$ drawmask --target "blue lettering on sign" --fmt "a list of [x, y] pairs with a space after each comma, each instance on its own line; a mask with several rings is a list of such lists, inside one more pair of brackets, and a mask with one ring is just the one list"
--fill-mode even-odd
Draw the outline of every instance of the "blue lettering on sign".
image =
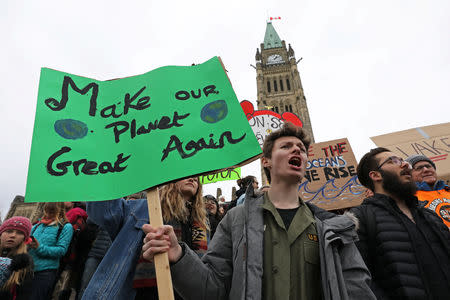
[[309, 160], [306, 165], [306, 170], [308, 170], [312, 168], [335, 167], [343, 167], [347, 165], [347, 163], [343, 157], [344, 156], [337, 156], [335, 157], [328, 157], [324, 159], [322, 158]]

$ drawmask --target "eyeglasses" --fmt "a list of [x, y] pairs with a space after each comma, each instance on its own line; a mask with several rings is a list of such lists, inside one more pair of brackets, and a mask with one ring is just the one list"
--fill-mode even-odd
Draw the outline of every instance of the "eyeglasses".
[[422, 171], [426, 168], [427, 169], [434, 169], [432, 165], [430, 164], [425, 164], [412, 168], [416, 171]]
[[409, 169], [411, 169], [412, 168], [409, 162], [404, 161], [402, 158], [396, 156], [392, 156], [388, 158], [382, 163], [377, 167], [377, 171], [378, 170], [385, 164], [390, 161], [394, 164], [401, 166], [405, 163], [407, 164]]

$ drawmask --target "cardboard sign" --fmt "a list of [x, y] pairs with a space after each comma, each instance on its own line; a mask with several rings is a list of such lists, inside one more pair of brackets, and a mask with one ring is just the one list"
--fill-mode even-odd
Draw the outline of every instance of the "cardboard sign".
[[443, 123], [445, 124], [440, 124], [417, 128], [371, 137], [372, 141], [378, 146], [387, 148], [404, 159], [415, 154], [420, 154], [429, 157], [436, 165], [438, 178], [448, 182], [450, 179], [450, 160], [449, 156], [450, 152], [450, 123]]
[[310, 202], [326, 210], [331, 210], [347, 208], [356, 206], [360, 204], [364, 198], [365, 187], [361, 185], [357, 179], [356, 171], [357, 163], [348, 140], [342, 139], [319, 143], [312, 144], [309, 149], [304, 182], [300, 185], [299, 192], [300, 197], [306, 202]]
[[43, 68], [41, 73], [26, 192], [25, 202], [80, 201], [109, 200], [182, 178], [222, 169], [255, 159], [261, 152], [259, 145], [240, 106], [219, 58], [215, 57], [200, 65], [181, 67], [171, 66], [159, 68], [145, 74], [111, 81], [101, 81]]
[[233, 169], [228, 169], [210, 174], [208, 174], [200, 176], [200, 182], [203, 184], [213, 183], [221, 181], [233, 180], [237, 180], [241, 178], [241, 168], [235, 168]]
[[273, 131], [280, 129], [283, 123], [288, 121], [292, 123], [297, 126], [302, 127], [302, 123], [298, 116], [290, 112], [285, 112], [281, 115], [273, 111], [269, 110], [254, 110], [254, 105], [249, 101], [245, 100], [240, 103], [243, 110], [256, 137], [262, 149], [264, 142], [265, 138]]

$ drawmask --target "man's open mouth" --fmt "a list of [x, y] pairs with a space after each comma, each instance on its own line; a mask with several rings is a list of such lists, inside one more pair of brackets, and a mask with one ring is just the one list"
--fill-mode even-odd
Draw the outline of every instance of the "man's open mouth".
[[289, 164], [294, 166], [299, 167], [301, 166], [301, 159], [298, 157], [293, 157], [289, 160]]

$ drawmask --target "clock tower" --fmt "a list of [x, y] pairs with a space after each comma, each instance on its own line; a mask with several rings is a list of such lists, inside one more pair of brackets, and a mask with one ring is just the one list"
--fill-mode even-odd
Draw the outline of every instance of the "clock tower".
[[267, 22], [264, 43], [261, 43], [261, 49], [257, 49], [256, 55], [257, 89], [257, 105], [259, 110], [265, 109], [269, 109], [281, 114], [284, 112], [291, 112], [297, 115], [301, 120], [304, 128], [314, 143], [314, 137], [310, 120], [309, 114], [297, 65], [300, 60], [296, 60], [294, 51], [290, 44], [288, 48], [286, 48], [285, 40], [281, 41], [271, 22]]

